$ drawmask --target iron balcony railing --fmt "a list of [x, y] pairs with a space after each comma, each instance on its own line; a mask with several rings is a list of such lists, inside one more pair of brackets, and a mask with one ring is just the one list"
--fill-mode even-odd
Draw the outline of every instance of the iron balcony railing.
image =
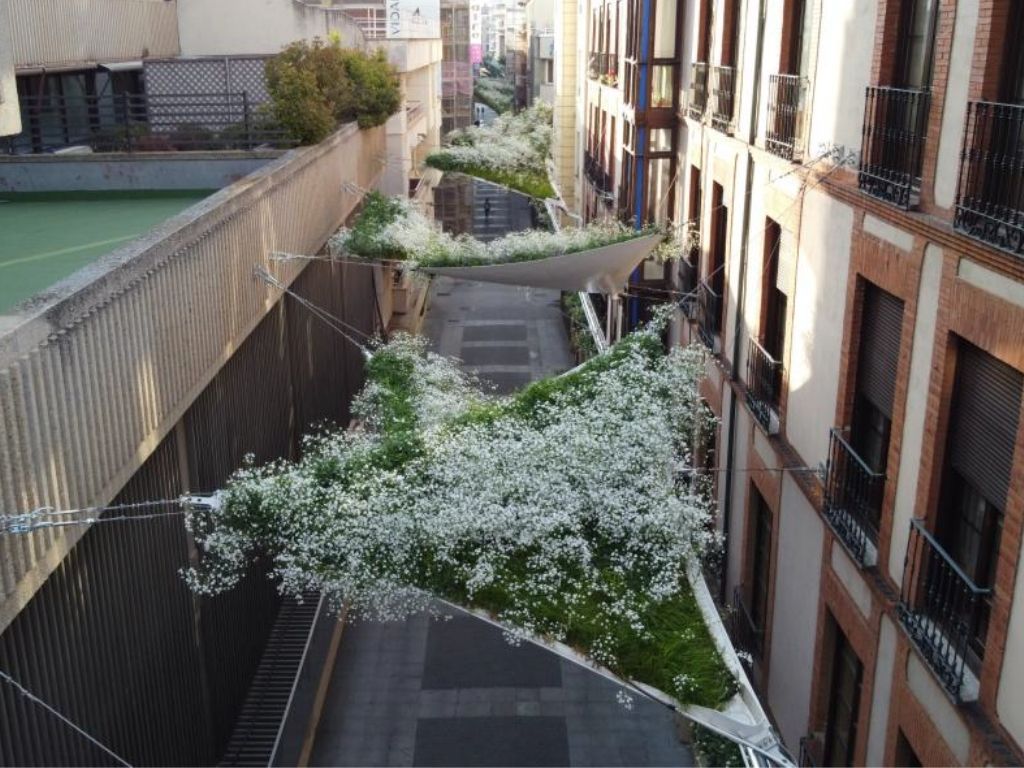
[[930, 97], [929, 90], [872, 86], [867, 88], [859, 174], [859, 187], [863, 191], [907, 210], [917, 204], [920, 192], [922, 159], [926, 139]]
[[876, 548], [882, 495], [885, 479], [884, 475], [873, 471], [844, 437], [841, 429], [833, 428], [830, 434], [830, 445], [824, 499], [824, 514], [833, 530], [848, 550], [862, 566], [874, 565], [877, 558]]
[[771, 431], [773, 413], [777, 415], [782, 381], [782, 363], [776, 360], [755, 339], [749, 338], [747, 365], [747, 386], [746, 397], [748, 405], [755, 417], [765, 429]]
[[601, 161], [589, 152], [584, 152], [584, 170], [587, 178], [596, 191], [603, 195], [610, 195], [612, 191], [611, 175], [603, 169]]
[[968, 113], [962, 154], [954, 223], [956, 228], [968, 235], [1018, 255], [1024, 255], [1024, 106], [984, 102], [968, 103]]
[[776, 74], [769, 77], [768, 122], [766, 134], [766, 150], [787, 160], [794, 160], [799, 156], [803, 145], [803, 108], [806, 79], [795, 75]]
[[231, 93], [197, 93], [159, 94], [127, 93], [98, 96], [76, 95], [21, 96], [22, 133], [5, 139], [6, 151], [11, 154], [47, 153], [71, 146], [86, 146], [97, 152], [112, 152], [247, 149], [263, 146], [286, 147], [295, 144], [284, 129], [272, 123], [257, 105], [252, 104], [246, 92]]
[[[980, 660], [984, 647], [984, 630], [987, 620], [991, 590], [975, 584], [925, 527], [921, 519], [911, 520], [910, 536], [905, 562], [898, 613], [905, 629], [948, 692], [957, 701], [974, 700], [977, 695], [977, 683], [971, 670], [972, 660]], [[968, 672], [972, 679], [972, 685], [967, 684]]]
[[693, 62], [691, 66], [691, 73], [688, 106], [688, 116], [695, 120], [702, 120], [707, 107], [708, 87], [708, 64], [704, 62]]
[[721, 332], [722, 298], [720, 294], [716, 292], [707, 280], [703, 280], [697, 285], [697, 312], [698, 332], [704, 344], [713, 352], [717, 352], [717, 338]]
[[692, 256], [684, 253], [679, 261], [680, 290], [682, 294], [680, 302], [680, 307], [685, 317], [689, 320], [697, 320], [697, 306], [698, 268]]
[[746, 604], [741, 587], [736, 587], [733, 592], [732, 609], [729, 615], [729, 626], [731, 638], [735, 646], [740, 650], [745, 652], [755, 659], [761, 658], [763, 647], [764, 634], [762, 629], [757, 626]]
[[735, 67], [715, 66], [712, 70], [711, 86], [712, 96], [712, 124], [714, 128], [726, 133], [731, 133], [734, 127], [735, 111], [735, 99], [736, 71]]

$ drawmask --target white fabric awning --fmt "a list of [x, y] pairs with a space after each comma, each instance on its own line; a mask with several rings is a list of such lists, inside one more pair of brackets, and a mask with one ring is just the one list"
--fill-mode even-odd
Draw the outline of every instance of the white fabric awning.
[[663, 238], [661, 234], [653, 234], [594, 249], [529, 261], [477, 266], [455, 267], [438, 267], [420, 266], [420, 270], [431, 274], [459, 279], [571, 291], [596, 292], [614, 294], [622, 290], [633, 270], [650, 255]]

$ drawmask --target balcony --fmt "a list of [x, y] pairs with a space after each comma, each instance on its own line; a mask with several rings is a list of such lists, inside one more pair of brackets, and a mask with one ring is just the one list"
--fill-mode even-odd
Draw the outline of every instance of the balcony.
[[903, 89], [888, 87], [867, 87], [867, 93], [858, 184], [861, 191], [907, 210], [917, 204], [920, 192], [923, 149], [926, 141], [930, 94], [925, 89]]
[[703, 62], [694, 62], [691, 66], [691, 73], [688, 106], [688, 116], [693, 120], [702, 121], [707, 106], [708, 64]]
[[902, 624], [924, 658], [952, 698], [958, 702], [974, 701], [978, 695], [978, 681], [970, 660], [979, 660], [984, 648], [984, 629], [986, 625], [991, 591], [974, 583], [924, 526], [920, 519], [911, 520], [910, 538], [905, 562], [898, 613]]
[[734, 645], [737, 649], [750, 655], [751, 659], [758, 659], [762, 657], [764, 634], [762, 629], [758, 628], [744, 600], [742, 588], [736, 587], [734, 591], [728, 627], [729, 633]]
[[734, 67], [716, 66], [712, 68], [711, 77], [712, 107], [712, 126], [716, 129], [725, 133], [730, 134], [734, 131], [736, 71]]
[[777, 74], [769, 77], [768, 120], [768, 128], [766, 132], [766, 149], [773, 154], [790, 161], [798, 158], [803, 149], [803, 110], [806, 79], [801, 76]]
[[782, 363], [774, 359], [755, 339], [750, 338], [748, 347], [746, 384], [747, 388], [746, 397], [748, 406], [758, 421], [770, 435], [779, 431], [778, 412], [782, 381]]
[[597, 193], [603, 196], [611, 196], [612, 192], [612, 184], [611, 175], [603, 169], [601, 161], [589, 152], [584, 151], [584, 172], [591, 185]]
[[722, 295], [716, 292], [707, 280], [702, 280], [697, 287], [697, 314], [698, 332], [703, 342], [716, 355], [720, 350], [721, 319], [722, 313]]
[[954, 221], [955, 228], [967, 235], [1020, 256], [1024, 254], [1024, 106], [981, 102], [969, 103]]
[[825, 488], [823, 512], [832, 529], [849, 552], [861, 566], [869, 567], [877, 564], [877, 549], [878, 527], [885, 476], [872, 470], [844, 437], [840, 429], [831, 429], [830, 446]]

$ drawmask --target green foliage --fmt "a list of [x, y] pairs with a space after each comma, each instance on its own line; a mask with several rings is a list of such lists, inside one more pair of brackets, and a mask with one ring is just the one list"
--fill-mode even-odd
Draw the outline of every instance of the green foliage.
[[377, 235], [382, 229], [396, 220], [404, 213], [404, 208], [398, 200], [376, 191], [370, 191], [364, 196], [362, 209], [348, 235], [347, 249], [366, 258], [387, 259], [404, 259], [405, 255], [387, 247]]
[[447, 172], [458, 172], [498, 184], [538, 199], [554, 197], [556, 194], [546, 172], [536, 171], [514, 171], [494, 168], [480, 164], [461, 162], [442, 151], [429, 154], [425, 161], [428, 166]]
[[514, 86], [502, 77], [478, 77], [474, 84], [474, 100], [487, 106], [500, 114], [511, 110], [513, 106]]
[[300, 41], [291, 44], [266, 64], [267, 82], [276, 121], [288, 131], [292, 138], [304, 144], [316, 143], [327, 137], [338, 125], [355, 120], [362, 129], [383, 124], [400, 106], [401, 96], [397, 74], [380, 50], [371, 55], [361, 51], [342, 48], [336, 37], [325, 43], [316, 37], [311, 43]]
[[698, 756], [700, 764], [706, 766], [719, 766], [727, 768], [738, 768], [744, 765], [744, 760], [737, 745], [730, 740], [697, 725], [693, 725], [693, 745]]

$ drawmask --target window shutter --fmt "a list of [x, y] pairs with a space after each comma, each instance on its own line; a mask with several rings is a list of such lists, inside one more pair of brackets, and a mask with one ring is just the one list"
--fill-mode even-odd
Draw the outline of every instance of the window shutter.
[[956, 381], [947, 442], [951, 465], [989, 501], [999, 509], [1004, 510], [1012, 469], [1013, 454], [1018, 426], [1024, 375], [968, 343], [960, 342]]
[[888, 418], [892, 419], [892, 410], [899, 355], [903, 313], [903, 301], [872, 284], [868, 283], [865, 290], [860, 332], [860, 341], [858, 365], [858, 390]]

